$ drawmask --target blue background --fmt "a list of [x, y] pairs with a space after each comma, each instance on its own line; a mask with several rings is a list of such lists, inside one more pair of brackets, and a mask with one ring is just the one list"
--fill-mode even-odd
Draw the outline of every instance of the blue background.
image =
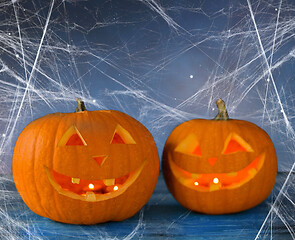
[[[101, 1], [95, 0], [0, 0], [0, 223], [0, 239], [163, 239], [295, 239], [294, 228], [295, 224], [294, 197], [295, 109], [294, 63], [295, 55], [295, 0], [111, 0]], [[155, 139], [160, 157], [166, 140], [175, 126], [187, 120], [195, 118], [213, 119], [217, 112], [215, 104], [217, 98], [225, 99], [230, 117], [253, 122], [267, 131], [274, 143], [277, 152], [279, 173], [273, 191], [264, 202], [252, 209], [236, 214], [211, 216], [192, 212], [180, 206], [168, 191], [161, 172], [155, 190], [148, 203], [134, 217], [122, 222], [113, 222], [91, 226], [76, 226], [58, 223], [37, 215], [28, 209], [15, 188], [11, 173], [12, 153], [16, 139], [24, 127], [35, 119], [54, 112], [73, 112], [76, 107], [75, 97], [83, 98], [88, 110], [113, 109], [127, 113], [141, 122], [149, 129]]]
[[230, 117], [251, 121], [266, 130], [274, 142], [278, 157], [279, 171], [290, 171], [294, 162], [294, 87], [295, 27], [294, 23], [295, 1], [225, 1], [220, 0], [200, 1], [155, 1], [149, 0], [125, 1], [47, 1], [35, 0], [33, 1], [1, 1], [0, 6], [0, 168], [1, 173], [10, 174], [13, 148], [18, 135], [27, 124], [37, 118], [53, 112], [73, 112], [76, 106], [75, 97], [82, 97], [88, 110], [113, 109], [127, 113], [141, 122], [150, 130], [156, 142], [160, 157], [165, 142], [173, 128], [184, 121], [194, 118], [213, 118], [216, 114], [215, 99], [224, 98]]

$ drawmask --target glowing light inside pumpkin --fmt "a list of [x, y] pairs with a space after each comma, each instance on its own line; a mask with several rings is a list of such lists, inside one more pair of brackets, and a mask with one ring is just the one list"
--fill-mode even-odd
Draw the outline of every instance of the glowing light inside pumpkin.
[[[170, 164], [171, 170], [174, 176], [178, 179], [180, 183], [194, 190], [205, 192], [209, 192], [214, 191], [221, 189], [232, 189], [237, 188], [254, 178], [259, 171], [260, 171], [263, 166], [265, 159], [265, 153], [262, 153], [250, 163], [250, 164], [236, 172], [214, 173], [199, 174], [195, 173], [191, 173], [183, 169], [178, 166], [170, 159], [168, 159]], [[197, 182], [198, 184], [194, 183]]]
[[68, 140], [66, 144], [66, 146], [75, 146], [84, 145], [83, 141], [79, 135], [80, 134], [76, 133], [72, 135]]
[[200, 145], [197, 139], [197, 136], [193, 133], [191, 133], [183, 140], [179, 143], [175, 149], [176, 152], [179, 152], [192, 155], [195, 156], [202, 156]]
[[237, 152], [254, 152], [254, 150], [252, 148], [242, 137], [235, 133], [232, 133], [227, 137], [225, 146], [222, 152], [222, 154], [229, 154]]
[[96, 194], [104, 194], [118, 190], [119, 190], [120, 186], [124, 185], [127, 180], [132, 177], [132, 173], [129, 173], [121, 177], [110, 179], [90, 180], [86, 180], [78, 178], [69, 177], [65, 175], [63, 175], [53, 170], [45, 170], [48, 171], [48, 175], [51, 176], [52, 174], [52, 181], [57, 184], [59, 189], [61, 188], [62, 189], [68, 192], [72, 192], [79, 195], [84, 196], [89, 192], [93, 192]]
[[81, 134], [76, 127], [77, 126], [72, 125], [64, 134], [60, 140], [58, 144], [59, 147], [64, 146], [87, 146], [87, 145]]
[[114, 134], [110, 143], [113, 144], [136, 144], [136, 143], [129, 132], [120, 125], [118, 124], [115, 130]]
[[195, 183], [194, 181], [194, 185], [197, 186], [200, 184], [196, 181]]
[[105, 155], [101, 155], [99, 156], [93, 156], [93, 158], [97, 163], [99, 166], [102, 166], [107, 158], [109, 156]]
[[219, 179], [218, 178], [214, 178], [213, 181], [214, 184], [218, 184], [219, 183]]
[[111, 144], [125, 144], [125, 143], [121, 136], [117, 133], [115, 133], [112, 141]]

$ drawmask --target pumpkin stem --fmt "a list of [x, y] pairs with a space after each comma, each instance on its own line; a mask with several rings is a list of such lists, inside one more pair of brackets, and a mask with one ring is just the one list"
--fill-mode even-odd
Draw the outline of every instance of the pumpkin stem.
[[216, 102], [216, 104], [218, 108], [218, 113], [214, 119], [215, 120], [228, 120], [229, 118], [226, 108], [225, 103], [222, 99], [218, 99]]
[[77, 102], [77, 106], [75, 112], [75, 113], [80, 112], [86, 111], [86, 108], [84, 103], [81, 98], [77, 98], [75, 99]]

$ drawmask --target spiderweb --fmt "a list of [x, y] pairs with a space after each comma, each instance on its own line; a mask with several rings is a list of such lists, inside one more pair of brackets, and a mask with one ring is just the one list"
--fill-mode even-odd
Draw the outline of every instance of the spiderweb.
[[[47, 239], [35, 234], [39, 230], [28, 210], [24, 205], [22, 214], [13, 211], [21, 200], [14, 188], [11, 176], [11, 161], [14, 144], [21, 130], [31, 121], [52, 112], [73, 112], [75, 108], [75, 97], [83, 98], [88, 110], [105, 109], [114, 109], [127, 113], [144, 124], [154, 136], [160, 155], [167, 137], [174, 127], [184, 121], [194, 118], [213, 118], [216, 113], [215, 100], [220, 97], [226, 102], [230, 117], [248, 120], [264, 128], [273, 140], [277, 152], [279, 172], [283, 173], [284, 177], [268, 211], [255, 239], [280, 239], [275, 230], [280, 226], [287, 232], [286, 238], [295, 239], [294, 169], [295, 137], [294, 131], [295, 49], [295, 3], [291, 0], [265, 0], [162, 1], [149, 0], [127, 1], [78, 1], [70, 0], [32, 1], [2, 0], [0, 4], [0, 170], [1, 174], [0, 217], [2, 224], [0, 228], [0, 239]], [[144, 238], [145, 226], [144, 209], [137, 216], [136, 223], [125, 233], [125, 239]], [[117, 238], [102, 230], [98, 233], [87, 229], [87, 239], [100, 239]], [[177, 223], [176, 219], [167, 224], [167, 231]], [[179, 219], [185, 220], [189, 213], [184, 213]], [[70, 231], [63, 237], [71, 237]], [[81, 228], [84, 235], [86, 230]]]

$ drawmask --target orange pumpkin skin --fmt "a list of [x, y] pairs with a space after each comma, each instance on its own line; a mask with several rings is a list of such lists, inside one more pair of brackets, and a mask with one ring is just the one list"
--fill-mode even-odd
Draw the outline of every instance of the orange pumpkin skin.
[[254, 124], [246, 121], [238, 120], [216, 120], [194, 119], [178, 125], [172, 132], [165, 143], [162, 165], [164, 177], [168, 188], [176, 200], [183, 206], [194, 211], [209, 214], [223, 214], [239, 212], [253, 207], [265, 200], [272, 190], [275, 183], [277, 168], [277, 163], [275, 150], [271, 140], [265, 131]]
[[[152, 194], [156, 184], [159, 172], [159, 163], [157, 149], [152, 136], [146, 128], [136, 120], [124, 113], [112, 110], [102, 110], [98, 111], [86, 111], [74, 113], [56, 113], [47, 115], [36, 120], [27, 125], [18, 138], [13, 152], [13, 175], [16, 187], [26, 205], [34, 212], [44, 217], [61, 222], [75, 224], [93, 224], [111, 221], [119, 221], [129, 218], [139, 211], [148, 200]], [[135, 142], [123, 144], [119, 141], [113, 144], [114, 132], [118, 125], [123, 127], [132, 137]], [[77, 139], [76, 132], [67, 137], [75, 127], [84, 140]], [[89, 189], [83, 190], [87, 184], [92, 187], [101, 188], [100, 192]], [[79, 188], [72, 192], [67, 189], [66, 185], [71, 185], [72, 189]], [[101, 156], [105, 157], [103, 161], [96, 162]], [[103, 179], [110, 182], [107, 186]], [[121, 187], [117, 182], [123, 183]]]

